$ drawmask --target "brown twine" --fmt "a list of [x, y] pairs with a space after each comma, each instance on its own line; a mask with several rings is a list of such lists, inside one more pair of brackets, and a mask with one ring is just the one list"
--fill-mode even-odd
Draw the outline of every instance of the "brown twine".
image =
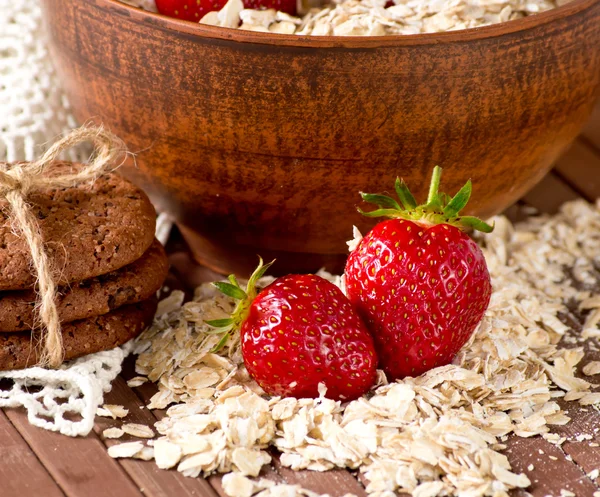
[[[55, 300], [57, 288], [49, 259], [44, 249], [44, 240], [37, 220], [27, 200], [28, 195], [34, 191], [49, 189], [73, 187], [89, 181], [93, 181], [103, 174], [115, 169], [113, 165], [116, 158], [123, 153], [125, 149], [121, 140], [101, 127], [83, 127], [74, 130], [57, 142], [37, 161], [26, 163], [9, 164], [0, 162], [0, 198], [5, 198], [10, 206], [10, 217], [13, 225], [23, 236], [30, 250], [37, 283], [39, 318], [42, 324], [40, 340], [43, 346], [39, 363], [43, 366], [57, 367], [63, 362], [64, 352], [62, 342], [61, 327]], [[65, 173], [58, 158], [65, 151], [87, 141], [93, 142], [95, 153], [93, 159], [75, 172]]]

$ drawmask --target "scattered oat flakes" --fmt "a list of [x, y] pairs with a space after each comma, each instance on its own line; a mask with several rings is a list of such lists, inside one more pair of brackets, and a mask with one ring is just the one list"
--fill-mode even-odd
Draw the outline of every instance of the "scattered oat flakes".
[[111, 417], [114, 419], [126, 417], [129, 412], [127, 409], [120, 405], [116, 405], [104, 404], [102, 407], [97, 409], [96, 415], [103, 417]]
[[[327, 494], [320, 494], [303, 488], [298, 485], [282, 484], [278, 484], [272, 481], [266, 479], [252, 480], [241, 474], [236, 472], [232, 472], [225, 475], [222, 480], [222, 484], [225, 494], [231, 497], [250, 497], [254, 495], [261, 497], [331, 497]], [[341, 497], [357, 497], [352, 494], [346, 494]], [[426, 493], [420, 497], [426, 497]]]
[[133, 458], [142, 460], [147, 461], [153, 460], [154, 458], [154, 448], [149, 446], [144, 446], [142, 449], [132, 456]]
[[123, 436], [125, 432], [121, 429], [116, 427], [110, 427], [112, 428], [108, 428], [103, 431], [103, 437], [109, 439], [117, 439]]
[[116, 445], [114, 445], [108, 448], [108, 453], [110, 457], [117, 458], [126, 458], [133, 457], [144, 449], [144, 446], [142, 442], [127, 442]]
[[254, 490], [254, 485], [252, 481], [239, 473], [232, 472], [232, 473], [227, 474], [223, 477], [222, 482], [223, 491], [230, 497], [251, 497], [255, 491]]
[[140, 386], [149, 381], [146, 377], [138, 376], [137, 376], [127, 381], [127, 385], [131, 388], [135, 388]]
[[591, 479], [594, 480], [600, 475], [600, 471], [599, 469], [595, 469], [593, 470], [586, 475]]
[[161, 438], [154, 442], [154, 453], [157, 466], [162, 469], [169, 469], [178, 464], [182, 456], [182, 447], [175, 443], [171, 442], [165, 438]]
[[[226, 317], [234, 303], [207, 284], [198, 288], [192, 301], [183, 303], [183, 295], [175, 292], [163, 302], [153, 325], [138, 338], [136, 371], [159, 385], [149, 409], [168, 408], [166, 416], [154, 426], [161, 437], [154, 442], [154, 458], [160, 467], [175, 467], [187, 477], [223, 472], [233, 496], [267, 492], [260, 495], [311, 495], [291, 485], [259, 489], [240, 470], [251, 476], [270, 460], [267, 449], [273, 446], [281, 452], [280, 462], [289, 468], [322, 471], [338, 467], [356, 469], [364, 476], [367, 494], [383, 497], [399, 491], [421, 495], [506, 495], [511, 489], [530, 485], [527, 476], [512, 472], [501, 443], [510, 434], [525, 437], [539, 435], [560, 446], [566, 439], [549, 432], [549, 425], [567, 423], [569, 418], [556, 401], [559, 397], [596, 406], [591, 384], [575, 375], [583, 358], [582, 337], [572, 334], [558, 316], [567, 311], [567, 302], [586, 302], [586, 313], [600, 309], [600, 299], [593, 300], [596, 270], [593, 264], [600, 250], [600, 207], [579, 201], [564, 205], [559, 215], [534, 217], [514, 227], [505, 218], [497, 217], [495, 234], [478, 236], [495, 286], [490, 306], [476, 333], [451, 365], [440, 367], [421, 376], [388, 384], [381, 372], [370, 395], [345, 404], [326, 399], [269, 398], [249, 376], [243, 365], [238, 336], [233, 336], [218, 355], [210, 352], [221, 337], [210, 332], [204, 321]], [[321, 274], [342, 286], [342, 278]], [[590, 326], [582, 335], [598, 337]], [[580, 434], [581, 441], [593, 437]]]
[[592, 361], [590, 362], [584, 366], [582, 370], [585, 375], [591, 376], [596, 375], [600, 373], [600, 361]]
[[127, 423], [122, 425], [121, 429], [126, 433], [132, 436], [140, 438], [153, 438], [155, 435], [154, 431], [149, 427], [145, 425], [133, 423]]
[[529, 464], [528, 469], [527, 467], [528, 471], [532, 471], [534, 470], [534, 466], [533, 464]]

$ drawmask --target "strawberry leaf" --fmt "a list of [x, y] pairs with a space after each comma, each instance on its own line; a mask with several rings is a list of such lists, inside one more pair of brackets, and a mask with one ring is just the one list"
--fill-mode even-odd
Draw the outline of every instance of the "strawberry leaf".
[[490, 233], [494, 230], [494, 225], [490, 225], [479, 219], [473, 216], [464, 216], [459, 218], [461, 224], [472, 228], [479, 231], [486, 233]]
[[212, 353], [216, 353], [222, 349], [226, 344], [230, 338], [230, 334], [229, 333], [225, 333], [218, 343], [213, 347], [210, 352]]
[[471, 195], [472, 189], [472, 185], [469, 179], [466, 184], [460, 189], [443, 210], [444, 215], [450, 218], [456, 217], [461, 210], [465, 207], [468, 202]]
[[361, 191], [360, 195], [365, 202], [376, 204], [380, 207], [387, 207], [399, 210], [401, 209], [399, 204], [392, 198], [384, 195], [363, 193]]
[[205, 321], [205, 323], [212, 327], [219, 328], [227, 327], [228, 326], [233, 324], [233, 319], [231, 318], [225, 318], [223, 319], [209, 320]]
[[403, 205], [405, 210], [411, 210], [416, 208], [417, 204], [416, 200], [403, 180], [397, 177], [395, 184], [395, 189], [399, 199]]
[[214, 282], [213, 285], [219, 290], [226, 295], [230, 297], [238, 300], [242, 300], [247, 298], [246, 292], [237, 286], [229, 283], [221, 282]]
[[459, 213], [466, 205], [470, 198], [472, 190], [472, 185], [470, 179], [452, 198], [439, 190], [442, 168], [438, 166], [434, 166], [427, 201], [419, 206], [404, 181], [397, 177], [395, 183], [395, 190], [403, 207], [402, 209], [394, 199], [384, 195], [360, 193], [364, 200], [378, 205], [379, 209], [370, 212], [366, 212], [358, 208], [358, 212], [367, 217], [377, 217], [400, 218], [415, 221], [424, 221], [427, 225], [446, 224], [462, 229], [470, 228], [488, 233], [494, 228], [483, 221], [471, 216], [459, 217]]
[[359, 208], [357, 208], [358, 212], [363, 215], [367, 217], [398, 217], [398, 210], [394, 209], [378, 209], [374, 211], [367, 212], [363, 211]]

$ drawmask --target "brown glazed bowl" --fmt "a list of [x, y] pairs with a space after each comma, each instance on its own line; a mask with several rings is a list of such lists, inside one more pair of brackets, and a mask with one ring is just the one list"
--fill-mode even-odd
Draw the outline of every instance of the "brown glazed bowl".
[[168, 211], [177, 221], [199, 261], [217, 270], [245, 272], [256, 263], [256, 255], [278, 258], [278, 271], [312, 271], [325, 263], [338, 271], [354, 224], [365, 231], [374, 223], [357, 214], [358, 192], [392, 191], [395, 176], [403, 176], [418, 198], [424, 198], [433, 165], [443, 166], [442, 190], [454, 192], [470, 177], [475, 185], [469, 212], [485, 217], [502, 211], [538, 182], [583, 126], [600, 91], [600, 0], [576, 0], [557, 9], [515, 21], [481, 28], [437, 34], [384, 37], [313, 37], [250, 32], [201, 25], [148, 13], [112, 0], [43, 0], [51, 52], [77, 120], [103, 122], [137, 153], [137, 164], [126, 167], [126, 174], [146, 189], [160, 209]]

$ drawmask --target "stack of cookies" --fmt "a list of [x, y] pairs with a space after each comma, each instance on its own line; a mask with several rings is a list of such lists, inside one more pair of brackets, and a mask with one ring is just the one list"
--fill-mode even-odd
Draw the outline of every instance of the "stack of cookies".
[[[168, 262], [162, 246], [154, 237], [156, 213], [145, 193], [118, 175], [107, 173], [92, 184], [62, 189], [43, 190], [30, 194], [27, 199], [38, 221], [59, 289], [59, 294], [56, 301], [61, 325], [65, 360], [117, 347], [137, 336], [150, 324], [156, 309], [156, 294], [167, 276]], [[42, 349], [36, 307], [35, 279], [31, 269], [31, 256], [25, 240], [13, 229], [6, 201], [0, 199], [0, 370], [22, 369], [38, 363]]]

